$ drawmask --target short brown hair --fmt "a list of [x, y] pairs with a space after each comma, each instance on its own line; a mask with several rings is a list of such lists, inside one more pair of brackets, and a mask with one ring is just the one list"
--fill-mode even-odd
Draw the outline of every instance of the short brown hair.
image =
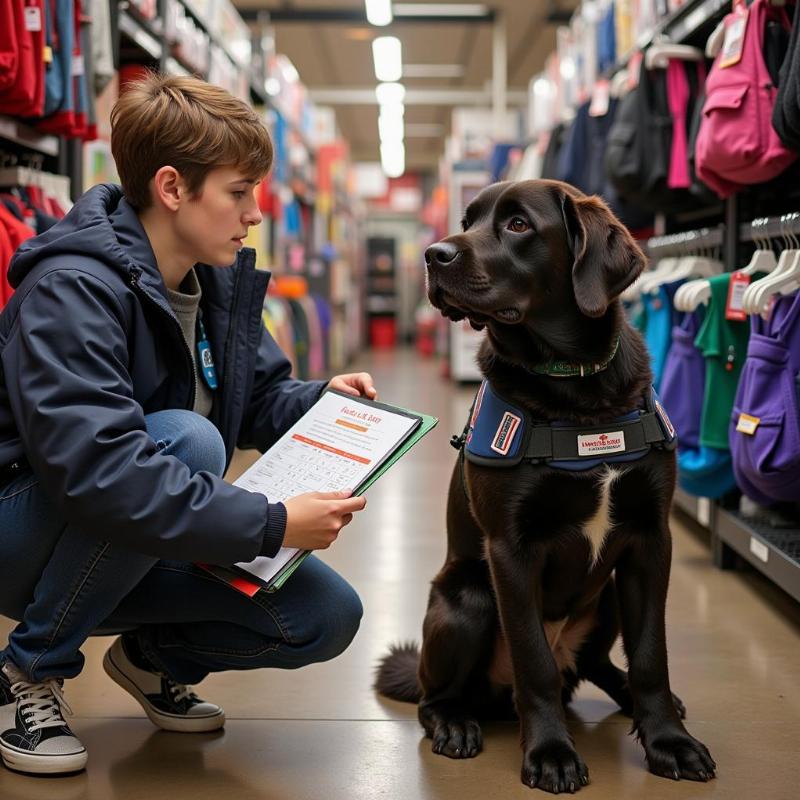
[[267, 174], [272, 164], [273, 150], [268, 131], [254, 110], [225, 90], [193, 77], [167, 76], [151, 72], [145, 77], [129, 84], [111, 111], [111, 147], [126, 198], [135, 209], [142, 210], [152, 204], [149, 182], [162, 166], [173, 166], [186, 181], [190, 192], [198, 193], [209, 171], [222, 166], [240, 167], [250, 179], [259, 180]]

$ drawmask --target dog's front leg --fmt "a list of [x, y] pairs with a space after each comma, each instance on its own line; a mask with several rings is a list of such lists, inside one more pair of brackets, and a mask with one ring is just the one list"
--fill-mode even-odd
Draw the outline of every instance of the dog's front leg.
[[634, 728], [644, 748], [650, 771], [658, 775], [675, 779], [686, 778], [705, 782], [714, 777], [716, 765], [706, 747], [688, 733], [681, 720], [670, 690], [668, 672], [665, 627], [665, 609], [671, 557], [671, 539], [667, 523], [654, 537], [636, 536], [616, 567], [616, 581], [620, 599], [623, 640], [629, 664], [628, 678], [634, 706]]
[[525, 785], [556, 793], [567, 791], [573, 792], [588, 783], [588, 769], [576, 751], [566, 727], [561, 697], [562, 679], [545, 634], [539, 600], [536, 589], [542, 566], [538, 559], [512, 552], [506, 537], [491, 540], [489, 555], [504, 634], [509, 647], [513, 671], [515, 703], [520, 719], [523, 760], [521, 778]]

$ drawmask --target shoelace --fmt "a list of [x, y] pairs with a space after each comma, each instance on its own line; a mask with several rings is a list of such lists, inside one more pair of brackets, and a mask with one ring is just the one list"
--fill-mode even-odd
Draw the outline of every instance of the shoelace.
[[11, 685], [11, 691], [17, 699], [18, 708], [27, 728], [31, 731], [49, 727], [58, 727], [66, 724], [62, 712], [72, 715], [73, 711], [65, 700], [62, 687], [57, 679], [51, 679], [43, 682], [35, 683], [20, 681]]
[[174, 701], [177, 703], [184, 699], [195, 700], [200, 700], [193, 691], [191, 686], [175, 683], [169, 680], [169, 691], [174, 694]]

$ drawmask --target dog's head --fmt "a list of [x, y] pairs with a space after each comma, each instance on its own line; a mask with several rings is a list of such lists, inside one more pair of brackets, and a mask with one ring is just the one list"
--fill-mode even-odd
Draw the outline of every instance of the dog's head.
[[452, 321], [467, 318], [475, 328], [528, 324], [533, 329], [555, 316], [602, 318], [615, 298], [635, 280], [645, 266], [645, 257], [625, 228], [600, 199], [585, 196], [567, 184], [554, 181], [535, 180], [499, 183], [487, 187], [468, 205], [462, 222], [463, 232], [443, 239], [426, 250], [429, 300]]

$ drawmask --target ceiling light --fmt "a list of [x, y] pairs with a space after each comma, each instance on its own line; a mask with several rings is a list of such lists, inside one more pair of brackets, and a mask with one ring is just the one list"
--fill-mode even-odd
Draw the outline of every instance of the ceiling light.
[[373, 25], [378, 26], [384, 26], [390, 24], [393, 18], [391, 4], [391, 0], [365, 0], [367, 20]]
[[392, 116], [381, 113], [378, 118], [379, 136], [381, 143], [398, 142], [402, 142], [404, 137], [403, 121], [402, 117], [398, 119]]
[[389, 121], [397, 127], [402, 129], [404, 122], [404, 106], [401, 104], [388, 104], [380, 106], [379, 115]]
[[404, 104], [406, 90], [403, 84], [394, 82], [382, 83], [377, 86], [375, 91], [377, 100], [380, 105], [387, 105]]
[[375, 72], [376, 78], [380, 81], [392, 82], [400, 80], [402, 73], [402, 58], [400, 41], [397, 37], [385, 36], [374, 39], [372, 44]]
[[405, 148], [402, 142], [392, 142], [388, 143], [382, 143], [380, 149], [382, 167], [387, 176], [394, 178], [399, 177], [405, 172]]
[[488, 6], [480, 4], [408, 3], [408, 4], [395, 4], [395, 12], [398, 17], [403, 16], [461, 17], [483, 17], [488, 15], [490, 11]]

